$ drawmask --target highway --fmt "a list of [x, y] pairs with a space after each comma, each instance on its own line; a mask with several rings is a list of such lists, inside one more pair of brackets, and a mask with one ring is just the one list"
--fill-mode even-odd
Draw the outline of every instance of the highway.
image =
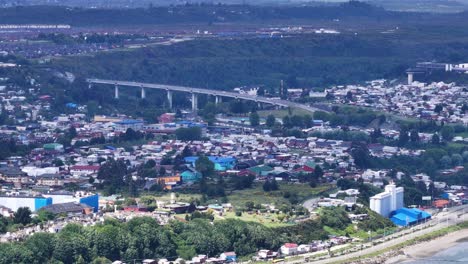
[[102, 79], [87, 79], [88, 84], [101, 84], [119, 86], [133, 87], [155, 89], [170, 91], [184, 92], [196, 94], [203, 94], [215, 96], [222, 97], [234, 98], [239, 99], [274, 105], [282, 107], [288, 107], [301, 109], [312, 113], [316, 111], [326, 111], [308, 105], [292, 102], [287, 100], [277, 99], [270, 98], [262, 96], [254, 96], [226, 91], [214, 90], [208, 89], [179, 86], [160, 84], [155, 84], [139, 82], [129, 81], [106, 80]]
[[[362, 244], [364, 249], [356, 251], [330, 258], [313, 260], [312, 257], [314, 253], [299, 255], [305, 257], [299, 260], [295, 259], [293, 261], [289, 261], [286, 259], [285, 263], [291, 264], [294, 263], [308, 263], [319, 264], [340, 262], [367, 255], [402, 243], [410, 239], [418, 237], [443, 228], [449, 226], [455, 225], [468, 220], [468, 205], [463, 205], [449, 208], [447, 212], [443, 212], [434, 216], [431, 220], [424, 224], [416, 225], [409, 229], [405, 229], [399, 232], [386, 237], [387, 240], [382, 240], [383, 242], [373, 246], [371, 242]], [[304, 259], [310, 256], [310, 262]], [[356, 246], [353, 248], [358, 248], [361, 246]]]

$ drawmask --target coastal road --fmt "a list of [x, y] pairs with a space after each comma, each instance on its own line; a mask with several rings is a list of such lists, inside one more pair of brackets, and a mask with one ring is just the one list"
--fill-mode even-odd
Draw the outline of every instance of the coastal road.
[[[415, 226], [410, 229], [406, 229], [392, 235], [389, 237], [397, 237], [395, 238], [381, 243], [374, 246], [370, 243], [363, 244], [363, 250], [358, 251], [330, 258], [319, 260], [315, 260], [307, 262], [305, 258], [314, 254], [306, 254], [302, 255], [303, 259], [291, 261], [286, 261], [286, 263], [318, 263], [322, 264], [327, 263], [331, 263], [343, 261], [373, 253], [399, 244], [416, 237], [421, 236], [448, 226], [452, 226], [464, 221], [468, 220], [468, 205], [464, 205], [451, 208], [446, 211], [435, 216], [426, 224], [422, 224]], [[401, 235], [400, 238], [396, 236]], [[426, 228], [422, 227], [430, 226]]]

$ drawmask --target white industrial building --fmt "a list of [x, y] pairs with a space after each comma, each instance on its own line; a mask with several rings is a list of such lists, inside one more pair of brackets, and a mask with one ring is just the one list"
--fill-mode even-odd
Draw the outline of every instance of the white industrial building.
[[370, 198], [370, 208], [374, 211], [385, 217], [389, 217], [391, 212], [401, 208], [404, 206], [403, 200], [404, 194], [404, 187], [397, 187], [393, 182], [385, 187], [385, 191], [374, 196]]
[[47, 198], [43, 196], [37, 196], [15, 195], [0, 195], [0, 206], [3, 206], [12, 210], [12, 211], [16, 211], [21, 207], [28, 207], [32, 212], [36, 211], [42, 207], [52, 204], [52, 200], [51, 198]]

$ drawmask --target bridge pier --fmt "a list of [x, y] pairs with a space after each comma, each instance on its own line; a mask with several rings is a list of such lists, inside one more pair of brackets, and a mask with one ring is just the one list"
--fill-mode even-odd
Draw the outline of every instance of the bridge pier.
[[216, 95], [215, 96], [215, 103], [216, 105], [222, 102], [222, 98], [220, 96]]
[[114, 97], [115, 99], [119, 99], [119, 87], [116, 85], [115, 84], [114, 91]]
[[195, 112], [197, 111], [198, 107], [198, 95], [194, 93], [192, 93], [192, 111]]
[[414, 73], [410, 72], [407, 73], [408, 81], [408, 85], [411, 85], [413, 83], [414, 79]]
[[146, 92], [144, 87], [142, 85], [141, 90], [141, 99], [146, 99]]
[[169, 106], [169, 109], [172, 109], [173, 107], [173, 98], [172, 100], [173, 96], [172, 91], [168, 90], [167, 91], [167, 98]]

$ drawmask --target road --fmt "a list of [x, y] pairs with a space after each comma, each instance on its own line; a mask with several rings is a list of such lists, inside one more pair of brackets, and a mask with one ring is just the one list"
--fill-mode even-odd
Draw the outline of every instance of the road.
[[306, 208], [309, 212], [313, 212], [315, 210], [315, 206], [320, 198], [321, 197], [314, 197], [316, 198], [311, 198], [305, 201], [304, 200], [303, 207]]
[[371, 243], [365, 243], [362, 250], [326, 259], [314, 260], [308, 262], [303, 259], [314, 254], [312, 253], [301, 255], [305, 258], [298, 260], [290, 261], [286, 261], [286, 263], [319, 263], [321, 264], [338, 262], [343, 261], [373, 253], [399, 244], [413, 238], [418, 237], [443, 228], [454, 225], [464, 221], [468, 220], [468, 205], [456, 206], [458, 207], [449, 208], [447, 212], [440, 213], [432, 218], [428, 223], [415, 226], [411, 229], [405, 229], [397, 233], [392, 234], [390, 237], [395, 237], [395, 238], [373, 246]]
[[226, 97], [239, 99], [274, 105], [282, 107], [288, 107], [302, 109], [312, 113], [319, 110], [322, 111], [326, 111], [304, 104], [297, 103], [286, 100], [266, 97], [262, 96], [255, 96], [226, 91], [199, 88], [179, 86], [160, 84], [156, 84], [128, 81], [107, 80], [101, 79], [87, 79], [88, 84], [103, 84], [110, 85], [142, 88], [157, 89], [171, 91], [184, 92], [198, 94], [203, 94], [221, 97]]

